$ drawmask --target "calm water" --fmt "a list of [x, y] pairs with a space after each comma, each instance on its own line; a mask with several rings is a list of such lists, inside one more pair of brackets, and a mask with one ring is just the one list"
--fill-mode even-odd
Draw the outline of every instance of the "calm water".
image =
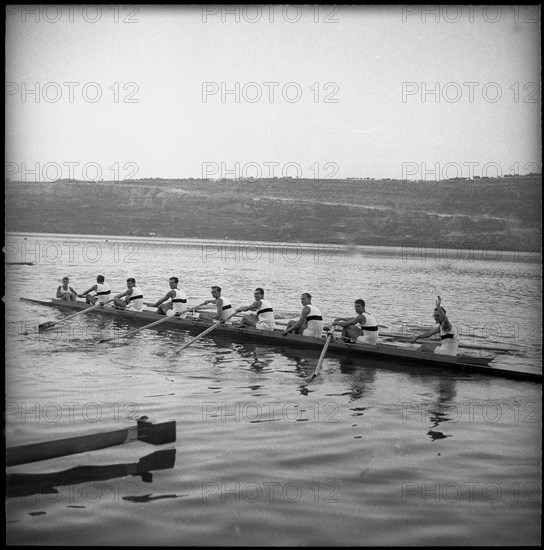
[[20, 296], [44, 299], [51, 297], [64, 274], [78, 291], [87, 290], [103, 272], [116, 293], [124, 289], [126, 277], [134, 276], [150, 302], [166, 294], [168, 277], [177, 274], [193, 305], [207, 299], [211, 284], [219, 284], [234, 305], [250, 304], [254, 287], [263, 286], [277, 313], [286, 320], [300, 312], [299, 293], [309, 291], [327, 319], [351, 314], [353, 300], [362, 296], [386, 332], [409, 332], [429, 325], [436, 295], [440, 293], [451, 320], [458, 325], [466, 343], [510, 346], [514, 351], [496, 356], [497, 365], [541, 369], [541, 257], [516, 254], [449, 254], [409, 249], [316, 247], [262, 243], [260, 247], [209, 243], [64, 236], [7, 236], [7, 262], [32, 261], [35, 265], [7, 265], [6, 421], [9, 446], [131, 426], [135, 416], [146, 414], [158, 420], [177, 420], [177, 442], [158, 448], [141, 442], [8, 469], [7, 539], [10, 544], [217, 545], [365, 545], [539, 544], [540, 536], [541, 484], [541, 384], [332, 356], [325, 358], [322, 375], [308, 386], [303, 379], [314, 371], [319, 353], [204, 338], [177, 356], [169, 354], [190, 337], [184, 331], [144, 330], [124, 344], [96, 344], [97, 340], [137, 328], [122, 321], [82, 315], [40, 336], [36, 324], [62, 318], [69, 313], [18, 301]]

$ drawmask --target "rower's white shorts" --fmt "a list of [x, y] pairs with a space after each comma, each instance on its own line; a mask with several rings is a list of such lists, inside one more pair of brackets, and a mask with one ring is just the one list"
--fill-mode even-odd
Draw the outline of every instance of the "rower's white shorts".
[[358, 337], [355, 343], [370, 345], [377, 345], [378, 341], [378, 332], [376, 331], [364, 331], [363, 335]]
[[452, 339], [448, 339], [447, 343], [443, 341], [440, 345], [435, 347], [434, 353], [439, 354], [453, 356], [457, 356], [458, 346], [458, 342]]
[[317, 338], [321, 338], [322, 334], [322, 325], [321, 327], [309, 328], [308, 328], [304, 330], [302, 335], [304, 336], [308, 336]]
[[258, 322], [256, 325], [257, 330], [266, 331], [264, 330], [273, 331], [275, 327], [275, 322], [269, 322], [271, 323], [265, 322]]
[[125, 309], [129, 311], [140, 312], [144, 311], [143, 310], [143, 306], [142, 306], [139, 308], [131, 304], [128, 304]]

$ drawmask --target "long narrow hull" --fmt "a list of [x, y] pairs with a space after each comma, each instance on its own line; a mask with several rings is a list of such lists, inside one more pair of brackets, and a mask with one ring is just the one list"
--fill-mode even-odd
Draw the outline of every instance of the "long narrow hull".
[[[376, 346], [348, 343], [338, 340], [333, 340], [328, 347], [328, 353], [347, 355], [400, 362], [420, 364], [467, 372], [476, 372], [503, 377], [541, 382], [543, 374], [536, 372], [506, 369], [488, 365], [494, 357], [477, 357], [462, 355], [455, 357], [435, 354], [381, 343]], [[241, 342], [250, 341], [261, 343], [266, 345], [321, 350], [324, 344], [324, 339], [291, 334], [284, 336], [281, 330], [261, 331], [251, 328], [242, 328], [225, 325], [216, 328], [210, 336]], [[165, 317], [152, 312], [135, 312], [110, 308], [98, 308], [88, 314], [96, 314], [136, 321], [144, 325]], [[202, 322], [194, 319], [167, 318], [161, 326], [173, 329], [179, 329], [198, 333], [209, 327], [209, 323]], [[49, 307], [63, 308], [73, 310], [84, 310], [91, 306], [82, 302], [73, 303], [54, 299], [48, 301], [20, 298], [25, 301]]]

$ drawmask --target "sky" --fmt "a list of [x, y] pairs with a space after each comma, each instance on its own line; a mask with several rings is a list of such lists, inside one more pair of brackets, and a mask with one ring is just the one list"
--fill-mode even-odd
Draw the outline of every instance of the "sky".
[[66, 5], [6, 7], [6, 176], [12, 180], [51, 181], [61, 178], [119, 180], [138, 178], [267, 177], [436, 179], [541, 172], [540, 109], [540, 15], [536, 6], [369, 6], [207, 5], [197, 6]]

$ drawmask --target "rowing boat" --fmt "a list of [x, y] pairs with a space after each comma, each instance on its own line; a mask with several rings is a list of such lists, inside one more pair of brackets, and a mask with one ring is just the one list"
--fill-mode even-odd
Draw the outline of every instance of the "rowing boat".
[[[380, 343], [375, 346], [362, 344], [348, 343], [336, 338], [330, 344], [328, 349], [329, 353], [362, 357], [431, 366], [466, 372], [475, 372], [517, 379], [541, 382], [542, 374], [534, 371], [510, 369], [489, 365], [495, 356], [474, 356], [468, 355], [446, 356], [390, 344]], [[267, 345], [322, 350], [324, 342], [323, 338], [309, 337], [290, 333], [284, 337], [280, 328], [270, 331], [262, 331], [249, 327], [222, 325], [213, 330], [214, 337], [223, 337], [235, 342], [254, 341]], [[146, 323], [165, 318], [162, 315], [147, 311], [137, 312], [105, 307], [94, 310], [89, 315], [96, 314]], [[163, 328], [179, 329], [198, 333], [210, 327], [210, 323], [191, 318], [181, 319], [171, 317], [164, 321]], [[70, 310], [83, 310], [92, 306], [83, 302], [69, 302], [52, 298], [50, 301], [22, 298], [23, 301], [48, 307], [63, 308]]]

